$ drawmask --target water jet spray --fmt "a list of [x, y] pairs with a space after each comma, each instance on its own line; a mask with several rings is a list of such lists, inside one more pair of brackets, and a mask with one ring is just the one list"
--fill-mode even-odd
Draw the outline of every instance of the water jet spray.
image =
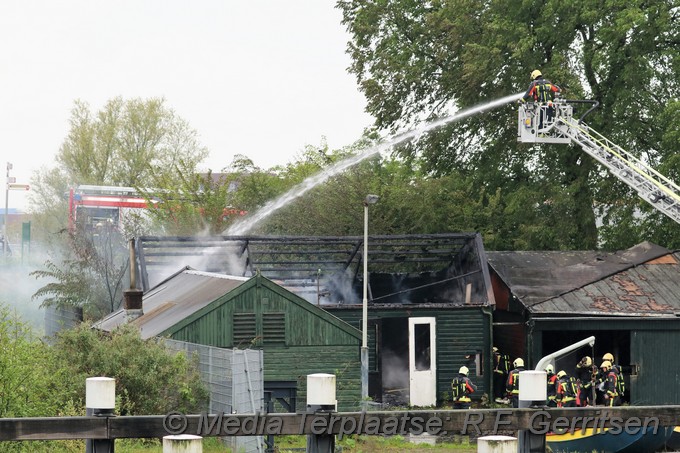
[[278, 198], [268, 203], [252, 215], [241, 221], [234, 224], [222, 233], [229, 236], [245, 234], [269, 216], [289, 203], [330, 178], [367, 159], [405, 141], [442, 126], [509, 103], [520, 99], [523, 93], [518, 93], [501, 98], [460, 111], [452, 115], [429, 122], [413, 129], [394, 136], [388, 140], [365, 150], [358, 154], [337, 163], [317, 174], [310, 177]]

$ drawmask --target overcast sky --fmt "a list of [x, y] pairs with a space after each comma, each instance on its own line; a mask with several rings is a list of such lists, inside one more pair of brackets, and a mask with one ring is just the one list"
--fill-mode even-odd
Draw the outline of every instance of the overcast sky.
[[[354, 77], [346, 72], [351, 60], [345, 53], [348, 38], [334, 0], [119, 0], [111, 1], [75, 0], [23, 0], [0, 3], [0, 166], [4, 183], [6, 162], [12, 162], [17, 183], [28, 183], [32, 172], [42, 165], [50, 165], [67, 133], [69, 116], [75, 99], [85, 101], [96, 111], [113, 97], [165, 97], [166, 105], [191, 124], [210, 153], [206, 166], [217, 171], [230, 163], [235, 154], [245, 154], [263, 168], [292, 161], [307, 144], [318, 145], [325, 136], [333, 149], [355, 142], [372, 120], [364, 111], [365, 99], [357, 89]], [[11, 191], [8, 206], [25, 209], [27, 205], [24, 192]]]

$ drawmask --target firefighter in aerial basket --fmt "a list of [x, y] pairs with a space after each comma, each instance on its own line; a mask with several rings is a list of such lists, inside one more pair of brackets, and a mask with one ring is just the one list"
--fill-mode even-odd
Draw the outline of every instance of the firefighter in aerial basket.
[[543, 128], [552, 125], [555, 113], [555, 109], [553, 103], [555, 96], [561, 94], [561, 89], [548, 80], [543, 78], [541, 71], [537, 69], [531, 73], [531, 82], [529, 87], [524, 95], [519, 102], [523, 104], [530, 101], [536, 103], [540, 108], [538, 129], [539, 135], [544, 133]]
[[469, 409], [471, 405], [471, 401], [470, 394], [477, 390], [477, 388], [468, 377], [469, 370], [466, 366], [462, 366], [459, 370], [459, 374], [452, 381], [451, 386], [452, 390], [453, 408], [456, 409]]

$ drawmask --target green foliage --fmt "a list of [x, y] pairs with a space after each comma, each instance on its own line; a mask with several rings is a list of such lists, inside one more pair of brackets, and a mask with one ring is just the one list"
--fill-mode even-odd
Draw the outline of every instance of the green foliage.
[[53, 253], [43, 268], [33, 273], [34, 277], [47, 279], [48, 283], [36, 293], [34, 297], [47, 297], [43, 305], [52, 306], [69, 305], [83, 307], [86, 316], [97, 319], [118, 308], [122, 298], [122, 286], [128, 260], [126, 238], [150, 232], [152, 225], [143, 216], [130, 216], [121, 220], [122, 228], [112, 225], [92, 225], [85, 219], [79, 219], [78, 229], [70, 229], [68, 205], [65, 195], [72, 188], [84, 184], [132, 187], [163, 182], [161, 188], [180, 187], [187, 182], [184, 175], [194, 175], [199, 162], [207, 156], [207, 150], [198, 143], [197, 134], [187, 123], [166, 106], [164, 100], [155, 98], [123, 100], [119, 97], [111, 100], [99, 111], [93, 112], [85, 102], [76, 101], [70, 119], [70, 129], [56, 157], [57, 167], [43, 170], [33, 176], [32, 204], [36, 221], [34, 227]]
[[82, 400], [84, 396], [84, 385], [86, 378], [96, 376], [106, 376], [116, 378], [117, 414], [125, 415], [163, 414], [172, 410], [187, 413], [195, 412], [201, 409], [207, 400], [207, 392], [201, 383], [194, 363], [183, 354], [170, 353], [161, 342], [150, 340], [142, 340], [135, 326], [125, 325], [109, 335], [82, 325], [80, 327], [59, 333], [53, 348], [55, 361], [69, 378], [64, 383], [71, 395]]
[[[435, 118], [446, 114], [453, 108], [464, 108], [526, 89], [530, 71], [539, 67], [548, 78], [562, 87], [571, 99], [593, 98], [601, 103], [601, 112], [588, 118], [589, 123], [618, 144], [654, 164], [672, 177], [680, 173], [677, 157], [678, 99], [680, 92], [680, 24], [677, 5], [669, 0], [640, 5], [618, 0], [608, 1], [606, 9], [597, 1], [572, 2], [553, 0], [521, 3], [499, 0], [478, 3], [461, 0], [440, 0], [432, 2], [400, 1], [342, 0], [337, 2], [352, 38], [348, 48], [353, 61], [351, 68], [367, 98], [368, 108], [380, 130], [392, 132], [411, 125], [424, 118]], [[657, 238], [660, 244], [672, 247], [680, 238], [680, 233], [668, 229], [669, 222], [641, 206], [637, 196], [601, 168], [579, 148], [556, 145], [527, 146], [516, 143], [516, 114], [513, 108], [497, 109], [433, 131], [397, 150], [397, 154], [422, 171], [420, 178], [454, 177], [456, 181], [442, 181], [442, 186], [454, 189], [460, 177], [478, 193], [493, 194], [498, 217], [485, 216], [492, 223], [478, 227], [480, 231], [491, 230], [496, 240], [489, 248], [532, 249], [585, 249], [629, 246], [649, 237]], [[480, 200], [473, 192], [466, 203], [455, 207], [466, 217]], [[606, 225], [598, 236], [596, 217]], [[619, 232], [618, 221], [627, 218]]]
[[198, 144], [197, 133], [189, 127], [187, 123], [164, 105], [164, 100], [156, 98], [124, 100], [118, 97], [107, 102], [102, 109], [94, 114], [86, 103], [76, 100], [70, 119], [70, 131], [57, 156], [60, 169], [66, 173], [73, 184], [88, 184], [133, 187], [141, 181], [147, 181], [160, 172], [172, 174], [179, 162], [196, 164], [207, 156], [207, 151]]
[[[195, 363], [183, 354], [176, 354], [166, 349], [162, 342], [143, 341], [133, 327], [122, 328], [108, 336], [85, 326], [61, 333], [53, 345], [49, 345], [33, 335], [31, 329], [23, 323], [4, 305], [0, 305], [0, 414], [1, 418], [65, 416], [81, 416], [85, 414], [85, 381], [87, 377], [107, 376], [116, 378], [117, 413], [121, 415], [163, 414], [172, 409], [187, 413], [200, 411], [207, 400], [207, 392], [200, 382]], [[6, 442], [0, 447], [1, 451], [22, 452], [83, 451], [83, 441], [62, 441], [56, 442], [36, 441], [32, 442]]]
[[43, 298], [42, 307], [61, 307], [66, 306], [83, 307], [85, 319], [98, 319], [119, 308], [122, 298], [124, 280], [129, 266], [125, 242], [118, 231], [109, 224], [105, 224], [88, 233], [79, 228], [74, 232], [62, 232], [69, 237], [71, 256], [57, 263], [51, 260], [46, 260], [42, 269], [31, 272], [31, 276], [50, 280], [47, 284], [35, 292], [33, 299]]
[[48, 359], [48, 347], [34, 337], [30, 328], [16, 317], [6, 306], [2, 305], [0, 309], [0, 347], [3, 351], [0, 355], [0, 418], [36, 416], [44, 415], [55, 409], [54, 402], [48, 394], [49, 385], [53, 382], [49, 370], [39, 365]]
[[151, 202], [153, 208], [147, 211], [153, 221], [166, 235], [191, 235], [199, 233], [212, 235], [221, 233], [236, 217], [232, 210], [226, 207], [229, 194], [230, 181], [223, 175], [215, 175], [211, 172], [204, 174], [193, 173], [189, 170], [181, 173], [180, 181], [176, 181], [161, 177], [156, 180], [155, 190], [140, 188], [140, 192]]

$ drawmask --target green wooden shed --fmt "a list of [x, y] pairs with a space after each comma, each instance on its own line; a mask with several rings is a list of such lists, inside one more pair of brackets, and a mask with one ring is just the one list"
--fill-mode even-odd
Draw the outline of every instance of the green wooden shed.
[[139, 327], [143, 338], [166, 337], [181, 341], [226, 348], [259, 348], [263, 349], [265, 390], [271, 389], [275, 397], [285, 395], [288, 404], [291, 398], [297, 399], [289, 409], [304, 410], [306, 399], [305, 387], [307, 374], [328, 373], [336, 375], [338, 410], [357, 410], [360, 403], [360, 354], [361, 332], [345, 322], [259, 274], [250, 278], [233, 277], [184, 268], [143, 295], [143, 313], [134, 320], [123, 309], [113, 313], [96, 324], [97, 328], [108, 331], [126, 322], [130, 322]]
[[680, 339], [680, 254], [649, 242], [644, 242], [628, 249], [614, 252], [590, 251], [488, 252], [497, 304], [494, 314], [494, 340], [500, 348], [516, 357], [525, 357], [530, 368], [542, 357], [585, 338], [595, 337], [594, 348], [587, 346], [564, 358], [556, 367], [572, 373], [577, 362], [585, 355], [593, 357], [597, 367], [605, 353], [612, 353], [624, 376], [626, 384], [624, 401], [633, 405], [680, 404], [680, 388], [676, 384], [680, 375], [680, 362], [675, 360]]

